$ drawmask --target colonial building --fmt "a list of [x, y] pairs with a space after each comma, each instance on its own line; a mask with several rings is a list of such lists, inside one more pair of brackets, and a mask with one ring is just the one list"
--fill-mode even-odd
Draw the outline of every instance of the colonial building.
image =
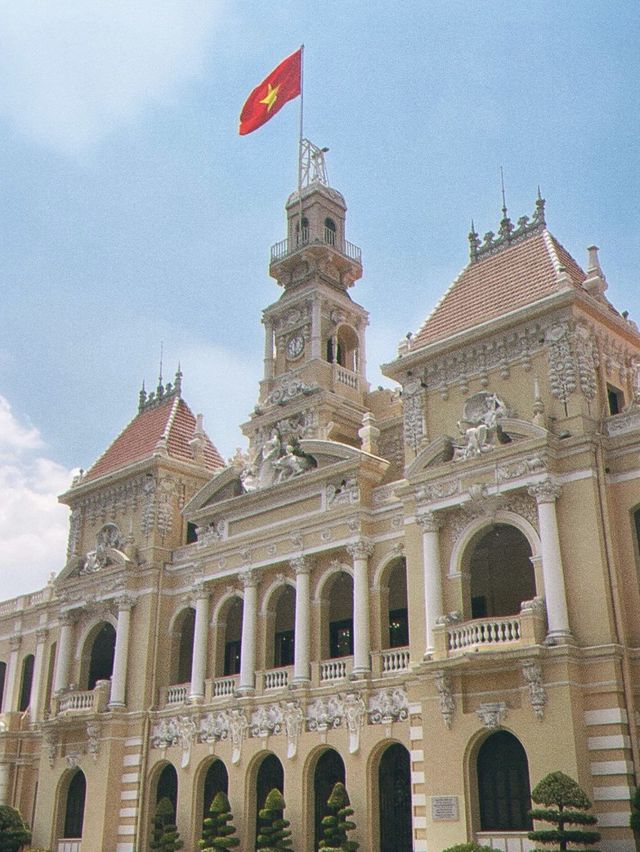
[[509, 852], [527, 851], [529, 791], [547, 772], [559, 769], [576, 778], [594, 802], [606, 852], [636, 849], [627, 819], [638, 768], [640, 460], [639, 335], [636, 325], [611, 305], [595, 246], [583, 270], [547, 229], [543, 199], [537, 198], [534, 215], [512, 224], [505, 210], [497, 235], [470, 233], [470, 260], [414, 336], [409, 336], [383, 370], [399, 388], [370, 391], [366, 375], [366, 311], [350, 295], [362, 272], [360, 249], [347, 241], [345, 200], [327, 182], [322, 151], [305, 141], [304, 182], [286, 203], [286, 238], [271, 249], [270, 273], [282, 292], [264, 312], [264, 372], [256, 407], [243, 427], [250, 450], [225, 464], [182, 397], [181, 378], [139, 398], [138, 413], [111, 446], [61, 497], [71, 510], [67, 563], [49, 587], [0, 605], [2, 728], [0, 735], [0, 800], [18, 807], [33, 826], [35, 843], [63, 852], [147, 850], [153, 811], [161, 795], [172, 799], [185, 848], [194, 848], [215, 790], [227, 789], [243, 850], [254, 849], [257, 811], [274, 785], [284, 791], [297, 852], [315, 851], [326, 800], [335, 780], [347, 782], [362, 850], [436, 852], [469, 838]]

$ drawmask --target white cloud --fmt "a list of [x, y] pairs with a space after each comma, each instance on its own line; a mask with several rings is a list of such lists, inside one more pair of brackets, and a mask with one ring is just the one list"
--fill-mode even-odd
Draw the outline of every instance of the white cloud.
[[69, 487], [73, 473], [43, 454], [45, 446], [39, 431], [34, 426], [20, 422], [13, 413], [7, 400], [0, 395], [0, 598], [5, 599], [44, 587], [51, 572], [58, 572], [64, 566], [68, 518], [68, 509], [57, 502], [57, 495]]
[[0, 0], [0, 110], [18, 130], [46, 145], [70, 154], [99, 140], [115, 127], [129, 121], [148, 105], [170, 100], [180, 85], [201, 72], [214, 28], [227, 0], [58, 0]]

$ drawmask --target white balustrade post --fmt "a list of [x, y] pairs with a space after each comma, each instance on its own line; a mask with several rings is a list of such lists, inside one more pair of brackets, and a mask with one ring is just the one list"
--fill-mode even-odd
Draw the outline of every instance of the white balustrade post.
[[296, 578], [294, 649], [294, 672], [292, 684], [302, 685], [310, 683], [310, 650], [311, 628], [310, 599], [310, 565], [302, 556], [291, 561], [291, 566], [295, 572]]
[[370, 654], [370, 620], [368, 559], [373, 551], [373, 545], [365, 539], [361, 539], [346, 548], [353, 559], [354, 577], [353, 593], [354, 639], [353, 675], [364, 675], [370, 673], [371, 669]]
[[36, 630], [36, 651], [35, 656], [31, 691], [30, 708], [30, 719], [32, 723], [36, 722], [40, 716], [41, 710], [41, 702], [43, 690], [43, 683], [42, 685], [45, 644], [48, 636], [48, 630], [43, 628]]
[[118, 614], [113, 668], [111, 682], [109, 709], [126, 707], [126, 684], [127, 676], [131, 610], [135, 601], [129, 596], [125, 594], [117, 599]]
[[538, 508], [544, 589], [548, 623], [548, 638], [563, 639], [570, 637], [568, 611], [556, 511], [556, 501], [561, 492], [561, 486], [548, 479], [529, 488], [529, 494], [536, 499]]
[[442, 522], [433, 512], [426, 512], [415, 519], [422, 529], [425, 614], [425, 658], [432, 656], [434, 649], [434, 643], [433, 630], [438, 620], [443, 614], [443, 598], [440, 553], [439, 532]]
[[2, 713], [11, 712], [16, 706], [16, 700], [15, 695], [18, 676], [19, 659], [18, 661], [19, 650], [22, 640], [21, 635], [14, 635], [10, 637], [10, 653], [9, 662], [6, 673], [5, 682], [2, 705]]
[[71, 660], [73, 631], [73, 619], [70, 612], [65, 612], [60, 615], [59, 622], [61, 626], [59, 637], [57, 653], [54, 686], [54, 693], [59, 693], [68, 688], [69, 682], [69, 672]]
[[209, 611], [209, 597], [208, 592], [204, 584], [198, 584], [195, 590], [195, 616], [194, 639], [192, 655], [192, 667], [190, 693], [190, 700], [197, 703], [204, 699], [205, 689]]
[[257, 625], [257, 589], [258, 581], [254, 571], [247, 571], [240, 576], [244, 586], [244, 594], [241, 641], [240, 679], [237, 693], [242, 694], [252, 694], [255, 688], [256, 635]]

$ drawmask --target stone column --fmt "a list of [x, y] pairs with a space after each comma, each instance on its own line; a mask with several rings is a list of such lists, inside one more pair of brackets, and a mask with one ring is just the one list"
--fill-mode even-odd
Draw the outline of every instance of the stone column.
[[415, 518], [422, 531], [425, 614], [425, 658], [431, 656], [434, 650], [433, 630], [439, 617], [443, 615], [443, 598], [440, 553], [439, 532], [442, 522], [433, 512], [427, 512]]
[[10, 637], [10, 654], [9, 661], [6, 672], [3, 698], [2, 705], [2, 713], [10, 712], [16, 708], [17, 704], [15, 696], [19, 664], [18, 656], [22, 638], [20, 635], [14, 635]]
[[371, 672], [370, 652], [370, 621], [368, 559], [373, 551], [373, 545], [365, 539], [361, 539], [346, 548], [353, 559], [354, 576], [353, 597], [354, 639], [353, 675], [365, 675]]
[[39, 718], [41, 714], [41, 705], [43, 690], [43, 673], [45, 649], [45, 644], [48, 637], [48, 629], [41, 628], [36, 631], [36, 651], [34, 661], [30, 706], [30, 719], [32, 723], [36, 722]]
[[195, 620], [192, 659], [190, 698], [192, 702], [198, 703], [204, 701], [206, 668], [209, 613], [209, 596], [207, 588], [203, 583], [199, 583], [194, 590], [195, 594]]
[[537, 500], [545, 601], [548, 621], [548, 638], [567, 639], [570, 635], [568, 612], [555, 503], [561, 492], [561, 487], [550, 479], [529, 487], [529, 494]]
[[273, 378], [274, 372], [273, 334], [273, 324], [271, 319], [264, 317], [263, 322], [265, 329], [264, 367], [264, 378], [265, 380]]
[[59, 636], [56, 663], [54, 686], [54, 693], [58, 693], [68, 688], [69, 682], [69, 671], [72, 653], [73, 621], [72, 615], [68, 612], [63, 612], [58, 619], [61, 627]]
[[117, 600], [118, 615], [113, 669], [111, 681], [111, 688], [109, 709], [126, 707], [126, 687], [130, 630], [130, 620], [131, 610], [135, 602], [129, 595], [122, 595]]
[[240, 576], [244, 586], [243, 617], [242, 622], [241, 645], [240, 679], [238, 690], [238, 694], [253, 694], [255, 687], [256, 637], [257, 623], [257, 588], [258, 582], [255, 572], [247, 571]]
[[11, 764], [7, 763], [0, 763], [0, 805], [10, 805], [10, 776]]
[[322, 358], [321, 345], [321, 302], [319, 298], [315, 298], [312, 303], [311, 343], [311, 358], [319, 359]]
[[310, 641], [311, 637], [310, 586], [310, 565], [302, 556], [291, 561], [291, 566], [296, 575], [295, 621], [294, 644], [294, 668], [293, 685], [304, 685], [310, 683]]

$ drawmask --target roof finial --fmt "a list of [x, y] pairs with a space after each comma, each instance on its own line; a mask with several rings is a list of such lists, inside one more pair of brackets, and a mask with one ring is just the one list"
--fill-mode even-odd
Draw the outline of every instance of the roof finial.
[[147, 395], [145, 387], [145, 382], [143, 378], [142, 386], [139, 395], [139, 413], [144, 409], [147, 399]]
[[514, 230], [513, 224], [508, 216], [508, 210], [506, 204], [503, 167], [500, 166], [502, 198], [503, 204], [502, 209], [503, 217], [500, 223], [499, 234], [508, 241], [510, 241], [511, 232]]
[[181, 396], [181, 382], [183, 374], [182, 375], [180, 362], [178, 362], [178, 365], [174, 380], [174, 390], [178, 396]]
[[545, 225], [545, 201], [541, 194], [540, 186], [538, 185], [535, 209], [533, 216], [533, 224], [538, 225]]
[[470, 248], [470, 260], [477, 260], [478, 256], [478, 250], [481, 244], [481, 242], [478, 234], [475, 230], [474, 220], [472, 218], [471, 223], [471, 228], [468, 236]]
[[158, 381], [157, 394], [158, 398], [162, 398], [164, 393], [163, 378], [163, 342], [161, 339], [160, 344], [160, 350], [159, 373], [159, 377]]

